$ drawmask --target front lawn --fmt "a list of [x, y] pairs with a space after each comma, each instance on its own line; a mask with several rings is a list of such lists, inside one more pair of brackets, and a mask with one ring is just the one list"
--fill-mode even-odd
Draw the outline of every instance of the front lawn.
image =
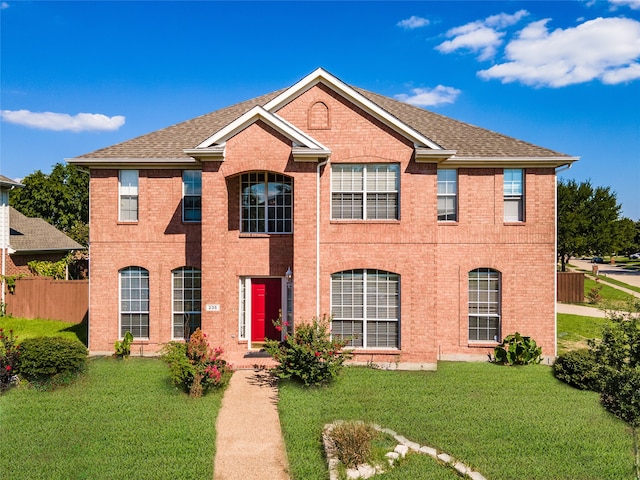
[[51, 392], [14, 388], [0, 396], [0, 470], [2, 478], [13, 479], [148, 479], [152, 480], [195, 479], [212, 480], [215, 449], [215, 424], [223, 392], [213, 391], [201, 399], [192, 399], [171, 386], [167, 366], [158, 359], [132, 358], [123, 361], [110, 358], [90, 359], [87, 374], [70, 386]]
[[[635, 297], [623, 291], [605, 284], [602, 281], [604, 277], [599, 277], [599, 281], [597, 282], [593, 279], [585, 276], [584, 281], [584, 292], [585, 298], [588, 298], [588, 294], [595, 289], [599, 287], [599, 292], [602, 299], [596, 306], [617, 309], [624, 309], [630, 302], [634, 301]], [[621, 285], [628, 287], [625, 283]]]
[[28, 338], [40, 336], [58, 336], [80, 341], [86, 345], [87, 343], [87, 327], [86, 323], [82, 323], [78, 324], [54, 320], [32, 319], [28, 319], [16, 317], [0, 316], [0, 327], [6, 331], [13, 330], [16, 336], [17, 334], [19, 343]]
[[557, 316], [557, 346], [559, 355], [568, 351], [588, 347], [587, 342], [590, 339], [602, 338], [602, 326], [608, 321], [604, 318], [579, 316], [570, 314], [559, 314]]
[[[598, 394], [574, 389], [555, 379], [550, 368], [542, 365], [523, 367], [502, 367], [487, 363], [467, 363], [439, 362], [437, 372], [399, 372], [350, 367], [328, 388], [304, 388], [292, 382], [281, 382], [279, 409], [293, 480], [326, 479], [327, 473], [320, 437], [323, 425], [340, 419], [373, 422], [397, 432], [412, 441], [438, 448], [470, 466], [492, 480], [535, 479], [634, 479], [633, 439], [630, 428], [600, 407]], [[379, 478], [450, 479], [460, 478], [431, 459], [416, 455], [411, 456], [395, 471]]]

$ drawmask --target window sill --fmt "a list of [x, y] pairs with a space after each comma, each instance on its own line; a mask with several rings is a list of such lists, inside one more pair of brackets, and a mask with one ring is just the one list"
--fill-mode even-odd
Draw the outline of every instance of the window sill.
[[137, 221], [119, 221], [118, 220], [117, 225], [138, 225], [139, 222]]
[[349, 350], [355, 354], [370, 354], [374, 355], [378, 354], [382, 355], [387, 354], [397, 354], [401, 353], [401, 349], [395, 347], [381, 348], [374, 348], [352, 347], [345, 347], [345, 350]]
[[182, 223], [184, 225], [201, 225], [202, 223], [202, 221], [201, 220], [197, 221], [187, 221], [183, 220]]
[[499, 345], [500, 345], [500, 342], [479, 341], [477, 342], [468, 341], [467, 347], [472, 348], [494, 348]]
[[240, 233], [238, 238], [269, 238], [273, 236], [291, 236], [294, 234], [292, 233]]
[[347, 219], [343, 220], [337, 219], [330, 220], [330, 224], [387, 224], [385, 225], [392, 224], [400, 224], [400, 220], [396, 219], [382, 220], [369, 220]]
[[505, 220], [504, 225], [507, 226], [525, 226], [527, 222], [523, 221], [516, 221], [506, 222]]
[[456, 221], [439, 221], [437, 222], [438, 226], [458, 226], [460, 222]]

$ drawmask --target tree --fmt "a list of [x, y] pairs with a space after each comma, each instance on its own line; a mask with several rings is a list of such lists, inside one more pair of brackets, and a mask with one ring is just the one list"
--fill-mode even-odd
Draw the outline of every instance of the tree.
[[558, 258], [561, 263], [562, 272], [566, 270], [566, 265], [571, 257], [592, 254], [605, 255], [613, 252], [619, 240], [616, 233], [620, 225], [618, 219], [621, 207], [617, 202], [615, 193], [610, 191], [610, 187], [593, 187], [589, 181], [578, 184], [573, 179], [566, 182], [559, 182], [557, 192]]
[[87, 230], [89, 207], [89, 175], [79, 170], [74, 166], [57, 163], [50, 174], [45, 174], [39, 170], [25, 177], [22, 181], [25, 187], [11, 190], [9, 201], [10, 205], [28, 217], [37, 217], [42, 218], [82, 244], [86, 246], [88, 242]]

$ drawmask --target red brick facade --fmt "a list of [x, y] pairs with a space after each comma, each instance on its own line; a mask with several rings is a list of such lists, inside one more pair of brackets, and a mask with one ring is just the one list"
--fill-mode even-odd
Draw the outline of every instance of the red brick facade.
[[[394, 273], [400, 276], [400, 343], [397, 349], [357, 350], [356, 360], [431, 369], [439, 359], [486, 358], [496, 343], [476, 343], [468, 341], [468, 272], [485, 267], [501, 273], [501, 336], [516, 332], [533, 336], [547, 356], [555, 356], [555, 168], [547, 166], [506, 165], [525, 170], [525, 222], [510, 224], [504, 222], [503, 169], [494, 165], [456, 166], [458, 174], [458, 222], [437, 221], [437, 164], [416, 162], [413, 142], [321, 83], [303, 92], [277, 111], [277, 115], [332, 150], [328, 164], [294, 161], [290, 139], [263, 121], [251, 123], [226, 141], [224, 161], [202, 159], [202, 223], [181, 222], [182, 172], [180, 168], [139, 168], [139, 221], [131, 225], [118, 222], [118, 168], [91, 168], [91, 236], [90, 351], [111, 353], [114, 341], [119, 338], [119, 270], [133, 265], [149, 271], [149, 337], [141, 342], [145, 354], [155, 352], [172, 338], [172, 270], [186, 265], [202, 269], [202, 327], [214, 345], [221, 345], [227, 351], [246, 351], [251, 343], [240, 337], [241, 281], [253, 277], [283, 277], [289, 266], [293, 272], [293, 313], [295, 322], [307, 321], [317, 314], [331, 313], [331, 274], [353, 269], [376, 269]], [[399, 219], [383, 221], [348, 221], [331, 219], [331, 165], [342, 163], [393, 163], [399, 165]], [[245, 234], [240, 231], [240, 174], [264, 170], [285, 175], [293, 179], [293, 234]], [[205, 305], [216, 305], [216, 311], [206, 311]]]

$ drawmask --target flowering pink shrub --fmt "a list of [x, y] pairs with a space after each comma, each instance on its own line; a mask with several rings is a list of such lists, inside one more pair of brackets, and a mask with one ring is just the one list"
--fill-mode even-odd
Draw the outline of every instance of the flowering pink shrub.
[[220, 347], [211, 349], [204, 333], [198, 328], [191, 336], [189, 341], [185, 343], [174, 341], [165, 345], [162, 357], [169, 367], [173, 384], [181, 388], [192, 397], [200, 397], [208, 390], [225, 384], [231, 370], [226, 361], [221, 358], [223, 351]]

